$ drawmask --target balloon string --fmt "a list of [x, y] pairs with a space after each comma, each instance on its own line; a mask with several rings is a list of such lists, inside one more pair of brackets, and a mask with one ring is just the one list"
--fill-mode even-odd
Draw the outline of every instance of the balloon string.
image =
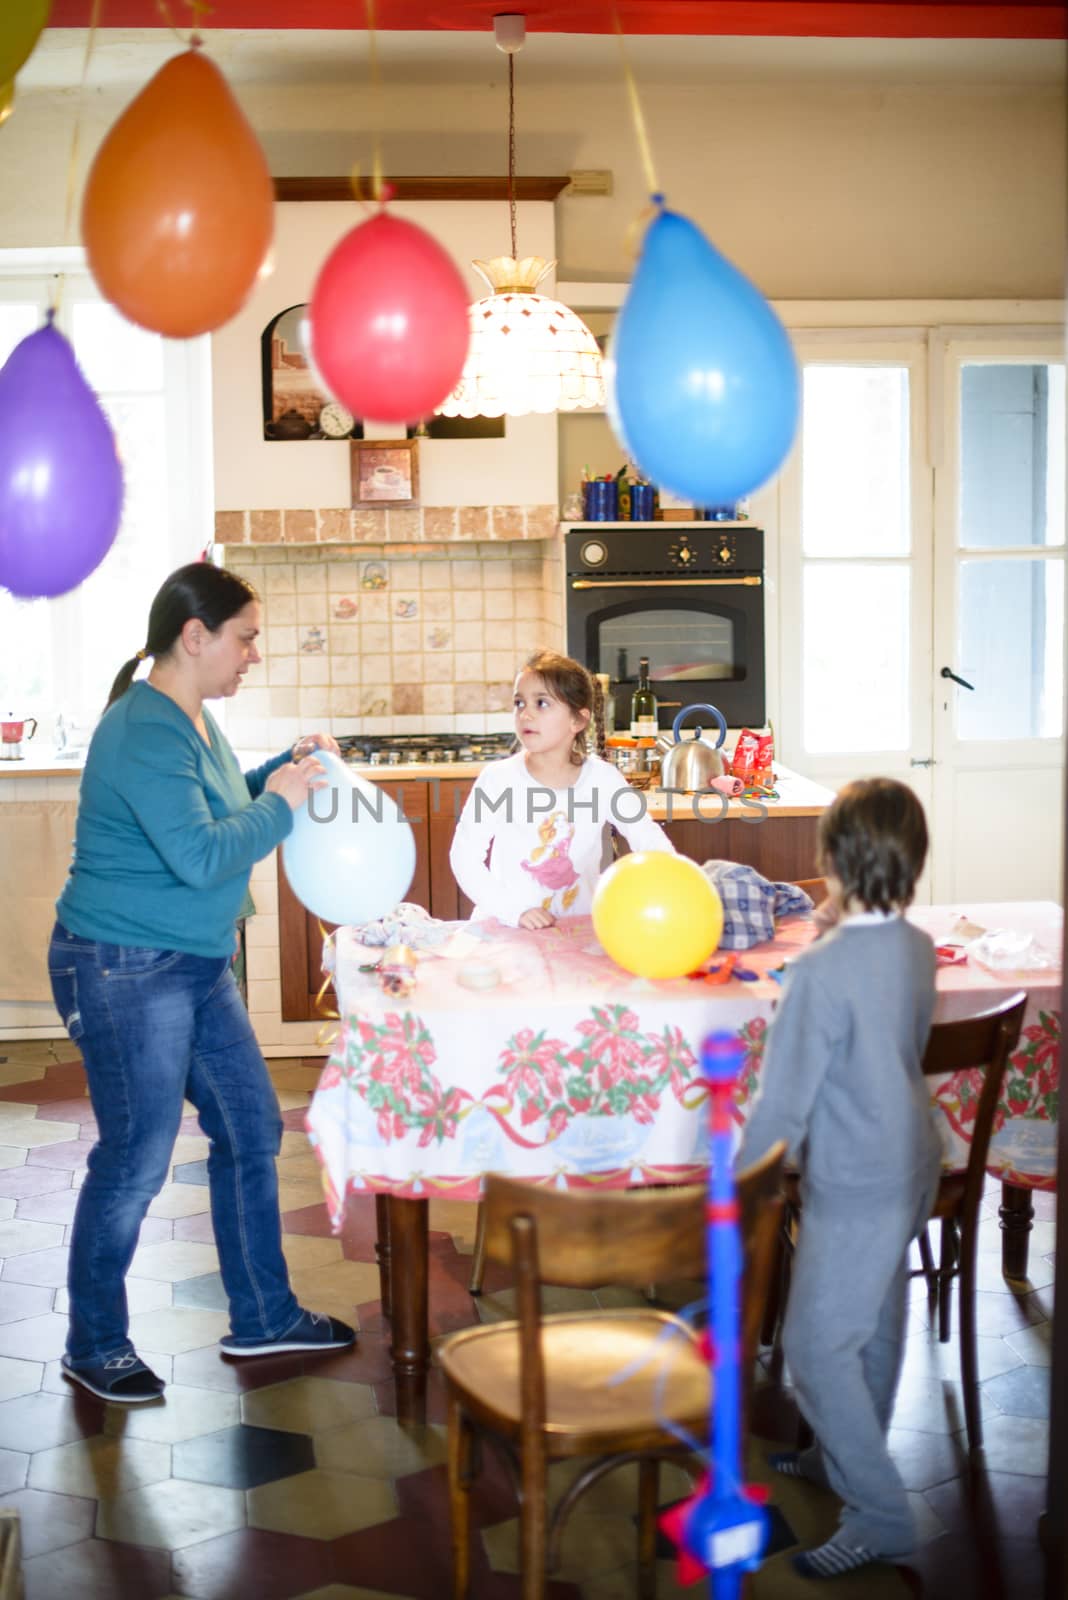
[[[76, 116], [72, 136], [68, 167], [63, 231], [64, 245], [69, 242], [76, 194], [83, 109], [88, 73], [100, 20], [102, 0], [93, 0], [79, 87]], [[51, 316], [59, 310], [64, 274], [58, 274], [54, 280], [50, 308]]]
[[371, 89], [372, 137], [372, 197], [378, 204], [383, 202], [383, 183], [381, 137], [382, 118], [381, 113], [381, 80], [378, 57], [375, 12], [375, 0], [364, 0], [367, 27]]
[[197, 32], [201, 18], [211, 13], [214, 9], [208, 0], [184, 0], [192, 14], [192, 31], [188, 39], [183, 36], [174, 20], [167, 0], [156, 0], [156, 7], [167, 26], [180, 42], [192, 48], [198, 47], [201, 41]]
[[624, 35], [617, 11], [613, 5], [613, 25], [619, 41], [625, 81], [647, 189], [650, 194], [658, 194], [659, 188], [651, 148], [636, 82], [627, 51]]
[[517, 217], [515, 187], [516, 146], [515, 137], [514, 54], [510, 51], [508, 59], [509, 115], [508, 142], [508, 198], [510, 222], [511, 254], [514, 261], [518, 261], [517, 240]]

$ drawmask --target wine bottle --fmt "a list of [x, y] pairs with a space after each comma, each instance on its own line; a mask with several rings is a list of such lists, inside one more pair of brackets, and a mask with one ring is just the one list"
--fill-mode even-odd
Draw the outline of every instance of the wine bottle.
[[658, 731], [658, 710], [657, 701], [649, 682], [649, 659], [641, 656], [639, 664], [639, 679], [637, 688], [632, 695], [630, 732], [632, 738], [655, 738]]

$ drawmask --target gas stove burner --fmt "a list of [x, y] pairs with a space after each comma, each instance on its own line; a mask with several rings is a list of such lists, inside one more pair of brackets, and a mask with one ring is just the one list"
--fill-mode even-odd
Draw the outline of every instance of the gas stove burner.
[[391, 767], [422, 765], [445, 765], [459, 762], [483, 762], [501, 758], [510, 754], [514, 746], [514, 737], [509, 733], [476, 734], [472, 733], [442, 733], [417, 735], [370, 735], [356, 734], [339, 736], [338, 741], [344, 759], [349, 763]]

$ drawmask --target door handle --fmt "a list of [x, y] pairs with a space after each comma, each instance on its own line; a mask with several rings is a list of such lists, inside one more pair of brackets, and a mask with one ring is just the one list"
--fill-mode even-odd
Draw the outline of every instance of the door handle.
[[917, 768], [932, 768], [936, 761], [932, 758], [921, 759], [910, 758], [910, 767]]
[[958, 675], [951, 669], [947, 666], [943, 666], [939, 675], [944, 679], [949, 679], [966, 689], [974, 691], [974, 685]]

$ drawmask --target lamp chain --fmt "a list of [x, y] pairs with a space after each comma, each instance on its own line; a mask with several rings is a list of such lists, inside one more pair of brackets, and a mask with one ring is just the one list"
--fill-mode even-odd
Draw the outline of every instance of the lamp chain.
[[511, 251], [513, 260], [518, 259], [515, 184], [515, 112], [514, 89], [514, 55], [509, 53], [508, 60], [509, 102], [508, 177], [508, 197], [510, 217]]

